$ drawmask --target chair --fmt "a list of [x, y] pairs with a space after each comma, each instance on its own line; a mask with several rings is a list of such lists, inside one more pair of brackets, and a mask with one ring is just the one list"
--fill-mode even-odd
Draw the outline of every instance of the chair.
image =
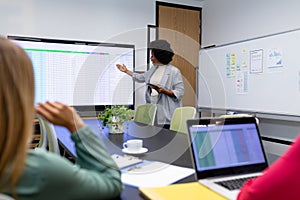
[[60, 155], [60, 151], [56, 134], [53, 124], [49, 122], [43, 118], [42, 117], [38, 117], [40, 125], [41, 134], [42, 140], [38, 146], [38, 147], [41, 146], [40, 148], [45, 148], [48, 146], [49, 151], [57, 154]]
[[37, 148], [40, 148], [47, 149], [47, 145], [48, 147], [47, 143], [48, 143], [47, 139], [47, 135], [46, 131], [47, 132], [42, 118], [40, 116], [36, 117], [38, 118], [40, 129], [40, 138], [39, 142], [37, 146]]
[[219, 117], [224, 118], [234, 118], [249, 117], [255, 117], [255, 119], [258, 126], [259, 124], [259, 119], [253, 115], [251, 114], [245, 114], [241, 113], [239, 114], [230, 114], [222, 115]]
[[172, 117], [170, 126], [170, 130], [171, 130], [184, 133], [188, 133], [186, 122], [188, 118], [189, 119], [195, 118], [196, 114], [196, 110], [194, 107], [186, 106], [187, 107], [182, 107], [176, 108]]
[[156, 117], [157, 106], [154, 104], [143, 104], [138, 106], [135, 112], [134, 121], [149, 125], [154, 125], [155, 115]]

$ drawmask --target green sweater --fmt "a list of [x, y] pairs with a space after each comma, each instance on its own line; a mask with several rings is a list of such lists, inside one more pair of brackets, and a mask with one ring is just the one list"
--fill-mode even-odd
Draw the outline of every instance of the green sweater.
[[99, 199], [110, 199], [118, 196], [122, 190], [121, 176], [118, 167], [111, 157], [98, 137], [93, 133], [89, 127], [84, 127], [70, 137], [75, 143], [77, 155], [77, 159], [76, 166], [64, 158], [41, 149], [29, 150], [24, 173], [17, 186], [17, 190], [18, 200], [63, 200], [76, 199], [80, 200]]

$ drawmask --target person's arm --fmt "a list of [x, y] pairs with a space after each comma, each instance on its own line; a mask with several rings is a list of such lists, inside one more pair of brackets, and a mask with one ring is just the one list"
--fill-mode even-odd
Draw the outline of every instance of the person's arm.
[[47, 191], [57, 188], [61, 188], [59, 194], [66, 199], [71, 199], [71, 197], [82, 199], [95, 199], [112, 198], [118, 196], [122, 189], [121, 175], [118, 167], [104, 147], [104, 146], [98, 137], [93, 133], [89, 127], [86, 127], [81, 119], [73, 108], [57, 102], [53, 103], [47, 102], [36, 107], [36, 111], [50, 122], [55, 124], [64, 126], [70, 130], [72, 135], [71, 138], [75, 143], [77, 158], [76, 166], [71, 165], [64, 159], [48, 156], [50, 160], [42, 167], [47, 169], [47, 177], [44, 184], [48, 184]]
[[63, 157], [58, 156], [55, 154], [47, 152], [42, 149], [30, 150], [26, 162], [26, 166], [24, 174], [17, 187], [17, 192], [20, 199], [25, 195], [27, 199], [103, 199], [111, 199], [119, 196], [123, 188], [120, 173], [115, 163], [105, 149], [104, 146], [97, 136], [93, 133], [89, 127], [84, 127], [72, 134], [72, 139], [75, 143], [76, 150], [78, 156], [76, 166]]
[[267, 169], [266, 169], [262, 175], [254, 179], [247, 181], [241, 189], [237, 199], [240, 200], [261, 200], [270, 199], [274, 200], [289, 199], [299, 199], [299, 184], [300, 176], [299, 172], [300, 164], [300, 158], [299, 154], [300, 150], [300, 135], [286, 152]]
[[181, 72], [176, 68], [175, 72], [173, 76], [173, 84], [172, 88], [171, 92], [172, 91], [174, 95], [174, 99], [176, 99], [176, 101], [181, 101], [182, 98], [184, 94], [184, 85], [182, 77]]
[[[118, 197], [123, 188], [121, 180], [121, 175], [120, 171], [118, 167], [111, 157], [98, 137], [93, 133], [89, 127], [84, 127], [77, 132], [71, 136], [75, 144], [77, 157], [76, 164], [80, 166], [81, 170], [76, 173], [77, 177], [78, 185], [74, 183], [74, 190], [78, 189], [78, 196], [82, 197], [79, 199], [88, 199], [87, 196], [96, 197], [98, 199]], [[84, 190], [87, 194], [82, 194]]]
[[161, 89], [157, 92], [165, 94], [171, 97], [175, 97], [175, 96], [172, 90], [168, 90], [164, 88]]
[[175, 97], [175, 96], [172, 90], [168, 90], [162, 87], [155, 85], [151, 84], [147, 84], [152, 88], [155, 89], [158, 93], [162, 93], [167, 95], [171, 97]]
[[133, 72], [127, 69], [127, 67], [123, 64], [124, 65], [118, 64], [116, 65], [117, 67], [120, 71], [125, 73], [131, 76], [133, 75]]
[[122, 65], [118, 64], [116, 65], [119, 70], [131, 76], [133, 80], [138, 82], [141, 83], [145, 82], [145, 73], [136, 73], [127, 69], [127, 68], [124, 64]]
[[180, 101], [184, 94], [184, 86], [181, 74], [179, 70], [176, 70], [172, 77], [174, 79], [172, 80], [173, 84], [172, 86], [174, 89], [169, 90], [165, 88], [159, 86], [151, 85], [149, 86], [151, 87], [157, 91], [158, 93], [162, 93], [167, 95], [179, 101]]

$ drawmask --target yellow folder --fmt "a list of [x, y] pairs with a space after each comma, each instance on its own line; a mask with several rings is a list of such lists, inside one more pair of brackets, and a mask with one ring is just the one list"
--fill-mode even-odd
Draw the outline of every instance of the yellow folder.
[[190, 183], [186, 183], [174, 184], [167, 186], [161, 187], [143, 188], [139, 188], [140, 191], [145, 198], [152, 200], [174, 200], [178, 199], [179, 200], [185, 199], [194, 200], [226, 200], [226, 198], [215, 192], [202, 185], [198, 182], [194, 182]]

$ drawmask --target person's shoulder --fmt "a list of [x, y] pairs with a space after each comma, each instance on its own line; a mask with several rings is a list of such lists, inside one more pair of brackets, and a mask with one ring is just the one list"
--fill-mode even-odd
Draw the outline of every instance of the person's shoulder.
[[38, 165], [43, 166], [48, 166], [46, 165], [51, 164], [55, 165], [61, 163], [65, 163], [65, 162], [69, 163], [69, 161], [64, 157], [55, 153], [47, 151], [47, 150], [41, 148], [38, 148], [34, 149], [30, 149], [28, 152], [26, 162], [27, 165], [32, 165], [30, 164], [35, 163]]
[[297, 146], [297, 150], [299, 148], [300, 150], [300, 133], [294, 140], [293, 142], [292, 140], [291, 146]]
[[157, 69], [158, 67], [159, 66], [152, 65], [149, 69], [148, 71], [151, 71], [152, 69], [152, 71]]
[[29, 158], [33, 157], [37, 157], [44, 156], [48, 154], [48, 151], [42, 148], [36, 148], [34, 149], [29, 149], [28, 152], [28, 156]]
[[44, 149], [40, 148], [36, 148], [34, 149], [30, 149], [28, 152], [27, 160], [29, 160], [29, 162], [33, 161], [37, 163], [39, 162], [42, 163], [46, 161], [48, 161], [52, 159], [56, 159], [60, 157], [59, 156]]
[[53, 159], [55, 160], [58, 156], [45, 150], [40, 148], [35, 148], [37, 149], [32, 149], [28, 150], [27, 157], [26, 156], [25, 170], [27, 175], [29, 174], [40, 173], [44, 172], [49, 165], [51, 165]]
[[180, 69], [179, 69], [173, 65], [169, 63], [167, 66], [172, 72], [177, 73], [181, 73]]
[[30, 149], [28, 152], [28, 153], [26, 161], [26, 168], [33, 170], [34, 169], [42, 171], [49, 171], [49, 174], [53, 169], [54, 171], [57, 170], [59, 168], [70, 167], [72, 164], [65, 158], [61, 156], [56, 154], [40, 148], [35, 148], [37, 149]]

